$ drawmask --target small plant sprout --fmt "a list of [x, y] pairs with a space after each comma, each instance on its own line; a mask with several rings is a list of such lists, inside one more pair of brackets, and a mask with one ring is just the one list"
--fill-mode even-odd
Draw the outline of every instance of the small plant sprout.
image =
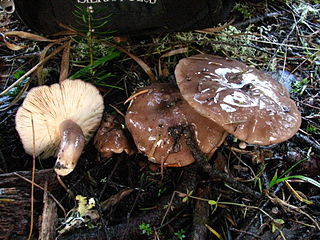
[[274, 219], [276, 220], [271, 223], [272, 228], [271, 230], [273, 234], [277, 229], [279, 231], [281, 236], [282, 236], [283, 239], [286, 239], [282, 231], [281, 230], [281, 226], [286, 222], [282, 219]]
[[308, 78], [306, 78], [300, 81], [297, 81], [292, 84], [292, 90], [291, 90], [292, 92], [297, 94], [302, 95], [308, 86], [308, 85], [310, 81]]
[[307, 129], [306, 129], [308, 133], [312, 134], [315, 133], [315, 134], [319, 132], [320, 129], [312, 125], [308, 125]]
[[163, 187], [159, 189], [158, 192], [158, 197], [159, 197], [168, 189], [165, 187]]
[[[18, 97], [16, 98], [20, 99], [19, 95], [22, 95], [23, 91], [24, 93], [26, 89], [29, 85], [30, 79], [30, 77], [28, 77], [19, 82], [18, 84], [5, 94], [5, 96], [14, 97]], [[18, 80], [21, 76], [25, 74], [25, 71], [23, 70], [18, 70], [12, 75], [15, 80]]]
[[149, 236], [153, 234], [153, 230], [151, 226], [149, 225], [151, 224], [141, 223], [139, 226], [139, 230], [141, 230], [142, 234], [147, 235]]
[[186, 238], [185, 232], [187, 232], [183, 229], [182, 229], [178, 231], [173, 234], [180, 240], [182, 240]]
[[83, 29], [78, 29], [76, 30], [82, 34], [79, 38], [75, 39], [75, 43], [73, 48], [75, 53], [74, 56], [75, 60], [74, 63], [80, 66], [85, 66], [69, 77], [72, 79], [80, 78], [84, 80], [93, 82], [96, 85], [107, 87], [117, 88], [122, 90], [122, 88], [109, 84], [105, 81], [114, 76], [109, 72], [101, 68], [115, 58], [116, 58], [121, 54], [110, 44], [111, 38], [111, 32], [106, 31], [102, 32], [101, 28], [105, 26], [109, 21], [110, 15], [102, 18], [95, 18], [96, 10], [91, 6], [84, 8], [78, 6], [74, 13]]
[[179, 193], [179, 196], [183, 198], [182, 201], [182, 202], [186, 202], [189, 201], [190, 197], [192, 197], [193, 191], [191, 190], [192, 191], [187, 190], [187, 193]]

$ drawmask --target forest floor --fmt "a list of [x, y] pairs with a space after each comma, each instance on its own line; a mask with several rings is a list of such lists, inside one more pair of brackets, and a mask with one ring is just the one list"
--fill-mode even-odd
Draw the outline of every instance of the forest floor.
[[[11, 31], [22, 31], [36, 34], [13, 16], [0, 14], [0, 93], [0, 223], [9, 222], [13, 225], [0, 226], [0, 239], [26, 239], [30, 231], [31, 221], [33, 226], [32, 237], [36, 238], [48, 229], [41, 228], [44, 217], [43, 210], [47, 203], [46, 193], [50, 192], [57, 215], [52, 214], [53, 220], [51, 234], [59, 239], [186, 239], [278, 239], [295, 240], [320, 239], [320, 39], [320, 1], [275, 0], [256, 3], [244, 3], [236, 5], [225, 25], [199, 32], [195, 31], [157, 34], [146, 36], [132, 37], [121, 41], [117, 38], [82, 35], [47, 36], [55, 42], [38, 41], [38, 37], [20, 33], [12, 35], [6, 34]], [[67, 65], [60, 62], [68, 63], [68, 76], [72, 75], [95, 84], [103, 95], [107, 114], [125, 113], [128, 106], [123, 104], [128, 97], [140, 88], [148, 85], [153, 81], [174, 82], [174, 69], [179, 60], [199, 53], [213, 54], [237, 60], [271, 74], [286, 86], [301, 113], [303, 123], [295, 136], [284, 142], [268, 146], [247, 145], [246, 149], [240, 149], [238, 140], [229, 135], [210, 160], [202, 164], [193, 164], [187, 167], [162, 169], [149, 161], [141, 154], [128, 155], [123, 152], [105, 160], [97, 151], [92, 140], [86, 147], [74, 171], [69, 175], [58, 180], [52, 170], [55, 161], [53, 157], [46, 160], [35, 159], [36, 177], [34, 182], [48, 189], [43, 192], [37, 185], [31, 195], [31, 185], [26, 178], [30, 179], [34, 159], [25, 153], [15, 128], [15, 114], [29, 89], [38, 85], [56, 83]], [[10, 205], [13, 201], [4, 189], [9, 187], [24, 192], [22, 205]], [[90, 63], [90, 51], [97, 64], [87, 71], [79, 71]], [[19, 220], [24, 220], [24, 228], [16, 231], [15, 221], [20, 224]], [[18, 214], [22, 219], [7, 218]], [[102, 58], [115, 53], [115, 58]], [[59, 47], [66, 50], [55, 53]], [[5, 181], [12, 178], [11, 186]], [[65, 56], [68, 49], [71, 56]], [[34, 204], [29, 204], [32, 197]], [[32, 210], [33, 218], [29, 217]]]

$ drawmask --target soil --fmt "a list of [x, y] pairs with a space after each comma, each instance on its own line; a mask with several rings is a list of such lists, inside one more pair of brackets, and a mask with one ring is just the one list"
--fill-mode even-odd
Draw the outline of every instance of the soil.
[[[0, 98], [0, 239], [26, 239], [33, 224], [31, 239], [44, 239], [44, 234], [50, 239], [204, 239], [280, 239], [293, 240], [320, 239], [320, 143], [320, 56], [320, 1], [287, 1], [275, 0], [269, 1], [238, 3], [227, 20], [226, 25], [203, 31], [177, 32], [125, 38], [112, 37], [111, 32], [108, 38], [93, 34], [93, 38], [83, 34], [67, 34], [60, 36], [46, 36], [51, 39], [60, 39], [48, 49], [48, 42], [38, 41], [35, 37], [23, 38], [19, 35], [11, 36], [0, 35], [0, 88], [3, 92], [22, 75], [33, 68], [47, 56], [71, 39], [70, 57], [60, 52], [49, 57], [44, 64]], [[15, 129], [15, 115], [28, 90], [40, 84], [50, 84], [58, 82], [66, 64], [61, 65], [62, 58], [69, 64], [68, 77], [76, 73], [80, 78], [96, 85], [104, 97], [105, 105], [105, 115], [114, 115], [123, 120], [120, 113], [125, 113], [128, 106], [124, 101], [138, 89], [154, 81], [175, 83], [174, 68], [179, 59], [200, 53], [212, 54], [235, 59], [256, 67], [272, 75], [286, 86], [302, 115], [302, 124], [295, 136], [285, 142], [269, 146], [247, 145], [245, 149], [239, 148], [239, 141], [230, 135], [209, 160], [205, 159], [195, 143], [192, 132], [188, 127], [176, 130], [186, 141], [197, 163], [182, 168], [164, 168], [148, 161], [147, 157], [140, 153], [130, 154], [120, 153], [106, 159], [96, 150], [93, 139], [87, 144], [75, 170], [69, 175], [58, 180], [52, 169], [56, 158], [35, 159], [35, 182], [46, 189], [35, 186], [35, 192], [31, 195], [31, 185], [26, 179], [31, 179], [33, 163], [33, 157], [26, 154]], [[0, 32], [22, 31], [40, 35], [27, 27], [13, 15], [1, 14]], [[90, 63], [90, 51], [94, 60], [101, 59], [93, 71], [77, 72]], [[20, 231], [16, 230], [14, 211], [20, 214], [26, 227]], [[27, 46], [19, 51], [8, 49], [8, 41], [15, 46]], [[101, 60], [104, 56], [115, 52], [115, 58]], [[54, 227], [48, 228], [46, 223], [49, 219]], [[12, 224], [3, 224], [4, 220]]]

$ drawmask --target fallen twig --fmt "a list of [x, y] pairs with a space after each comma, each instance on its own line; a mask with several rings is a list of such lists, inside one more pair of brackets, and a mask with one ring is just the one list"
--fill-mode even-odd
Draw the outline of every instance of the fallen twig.
[[249, 195], [256, 200], [260, 199], [263, 196], [258, 192], [257, 192], [237, 181], [232, 178], [227, 174], [221, 172], [217, 169], [213, 168], [208, 162], [205, 157], [198, 148], [198, 147], [194, 140], [192, 130], [188, 127], [183, 127], [183, 131], [187, 145], [188, 145], [191, 151], [193, 156], [196, 160], [196, 164], [205, 172], [212, 178], [219, 178], [225, 182], [229, 184], [234, 188], [244, 193]]
[[[195, 208], [193, 218], [193, 226], [192, 239], [195, 240], [206, 240], [207, 238], [207, 229], [205, 225], [206, 224], [208, 223], [209, 214], [210, 210], [210, 206], [207, 202], [199, 200], [197, 200], [195, 206]], [[207, 186], [203, 188], [199, 188], [197, 192], [197, 196], [201, 198], [206, 198], [210, 197], [210, 194], [211, 190], [210, 186]]]
[[249, 19], [242, 22], [237, 23], [233, 24], [233, 26], [238, 27], [240, 27], [256, 23], [261, 21], [267, 18], [271, 17], [275, 17], [283, 15], [285, 12], [286, 11], [282, 11], [280, 12], [276, 12], [266, 13], [265, 15], [259, 16], [252, 18]]
[[302, 143], [302, 146], [306, 146], [305, 145], [312, 147], [314, 151], [318, 154], [320, 154], [320, 145], [316, 143], [306, 136], [302, 134], [298, 133], [293, 137], [293, 139], [292, 140], [297, 143], [300, 144]]

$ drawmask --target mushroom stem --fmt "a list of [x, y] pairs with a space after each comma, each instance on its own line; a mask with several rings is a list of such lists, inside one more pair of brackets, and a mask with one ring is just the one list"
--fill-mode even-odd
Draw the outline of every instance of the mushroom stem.
[[54, 168], [57, 174], [61, 176], [65, 176], [72, 172], [75, 167], [84, 147], [85, 143], [85, 138], [81, 128], [78, 124], [71, 120], [65, 120], [59, 125], [60, 131], [60, 143], [59, 150], [57, 156], [57, 160]]

